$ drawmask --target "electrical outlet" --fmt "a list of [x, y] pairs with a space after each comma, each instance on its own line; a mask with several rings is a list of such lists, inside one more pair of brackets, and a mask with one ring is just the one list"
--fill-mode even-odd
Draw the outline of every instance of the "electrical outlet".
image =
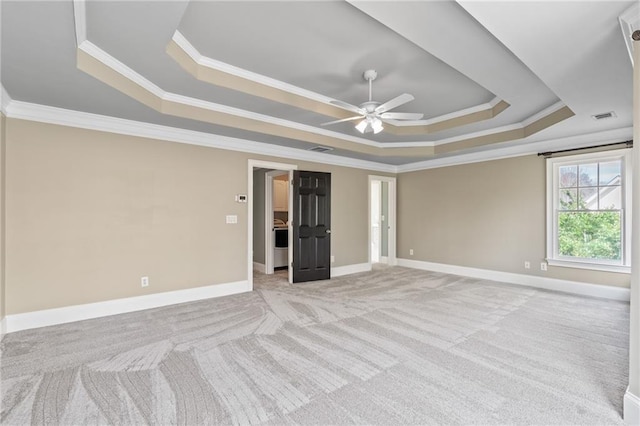
[[332, 255], [330, 257], [330, 262], [333, 263], [335, 262], [335, 257], [336, 256]]
[[524, 268], [526, 269], [530, 269], [530, 265], [531, 266], [529, 261], [525, 261], [524, 264]]
[[412, 257], [414, 255], [414, 251], [415, 250], [411, 249], [410, 248], [409, 253]]
[[149, 277], [145, 276], [143, 277], [141, 277], [141, 287], [148, 287], [149, 285]]
[[541, 270], [543, 271], [547, 271], [547, 263], [545, 262], [541, 262], [540, 267]]

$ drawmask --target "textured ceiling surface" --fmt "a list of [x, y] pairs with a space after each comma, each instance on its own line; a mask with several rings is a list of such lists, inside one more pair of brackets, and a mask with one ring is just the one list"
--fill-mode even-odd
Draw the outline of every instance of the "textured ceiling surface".
[[[323, 140], [336, 149], [330, 154], [396, 165], [532, 142], [631, 127], [632, 123], [631, 67], [617, 17], [634, 2], [630, 1], [508, 2], [445, 1], [369, 2], [348, 1], [289, 2], [151, 1], [4, 1], [2, 7], [1, 80], [11, 99], [301, 149], [313, 147]], [[442, 127], [416, 126], [412, 135], [393, 131], [393, 125], [376, 135], [359, 133], [352, 122], [323, 127], [321, 123], [352, 115], [328, 103], [331, 98], [357, 105], [366, 100], [369, 90], [361, 74], [367, 69], [375, 69], [379, 76], [373, 84], [373, 99], [382, 102], [407, 92], [416, 98], [393, 111], [424, 113], [424, 123], [448, 123]], [[164, 105], [155, 108], [103, 72], [79, 65], [78, 18], [86, 28], [86, 40], [100, 49], [103, 68], [116, 62], [133, 74], [190, 105], [190, 111]], [[234, 87], [203, 77], [204, 73], [168, 53], [178, 34], [198, 52], [200, 64], [220, 64], [234, 70], [232, 77], [251, 76], [247, 84]], [[207, 108], [216, 108], [255, 120], [247, 125], [207, 114]], [[288, 88], [284, 98], [266, 94], [262, 85], [271, 81]], [[311, 106], [285, 101], [290, 94], [311, 93]], [[499, 101], [506, 106], [492, 115], [470, 118], [473, 112], [488, 110]], [[591, 115], [614, 110], [617, 118], [600, 122], [592, 119]], [[548, 121], [545, 125], [524, 127], [537, 120]], [[516, 129], [522, 132], [503, 137], [499, 134]], [[551, 117], [561, 107], [565, 114]]]

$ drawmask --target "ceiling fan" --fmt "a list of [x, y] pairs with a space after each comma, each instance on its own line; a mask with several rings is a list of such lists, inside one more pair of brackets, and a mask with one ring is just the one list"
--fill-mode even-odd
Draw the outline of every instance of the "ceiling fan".
[[377, 72], [374, 70], [366, 70], [363, 75], [364, 79], [369, 82], [369, 100], [357, 106], [352, 105], [345, 102], [333, 100], [330, 103], [357, 114], [356, 116], [328, 122], [321, 124], [323, 126], [331, 125], [344, 122], [363, 119], [354, 127], [363, 134], [371, 132], [376, 134], [383, 130], [383, 122], [388, 122], [388, 120], [419, 120], [423, 118], [423, 113], [412, 113], [388, 112], [388, 111], [416, 99], [411, 95], [406, 93], [398, 96], [382, 104], [372, 100], [372, 82], [377, 78]]

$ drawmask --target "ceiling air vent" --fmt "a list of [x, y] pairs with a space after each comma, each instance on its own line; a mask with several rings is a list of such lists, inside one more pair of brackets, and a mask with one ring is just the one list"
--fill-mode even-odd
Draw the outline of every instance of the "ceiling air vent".
[[321, 146], [317, 146], [309, 149], [310, 151], [319, 152], [323, 153], [324, 152], [332, 151], [334, 149], [330, 147]]
[[611, 111], [609, 112], [608, 112], [592, 115], [592, 118], [596, 120], [601, 120], [606, 119], [613, 118], [617, 117], [615, 113], [616, 112]]

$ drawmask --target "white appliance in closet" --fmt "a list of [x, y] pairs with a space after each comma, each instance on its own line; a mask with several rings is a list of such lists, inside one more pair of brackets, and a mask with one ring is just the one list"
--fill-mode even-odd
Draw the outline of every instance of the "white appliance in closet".
[[288, 262], [288, 227], [286, 223], [279, 219], [274, 219], [273, 235], [274, 247], [274, 268], [282, 267], [286, 267]]

